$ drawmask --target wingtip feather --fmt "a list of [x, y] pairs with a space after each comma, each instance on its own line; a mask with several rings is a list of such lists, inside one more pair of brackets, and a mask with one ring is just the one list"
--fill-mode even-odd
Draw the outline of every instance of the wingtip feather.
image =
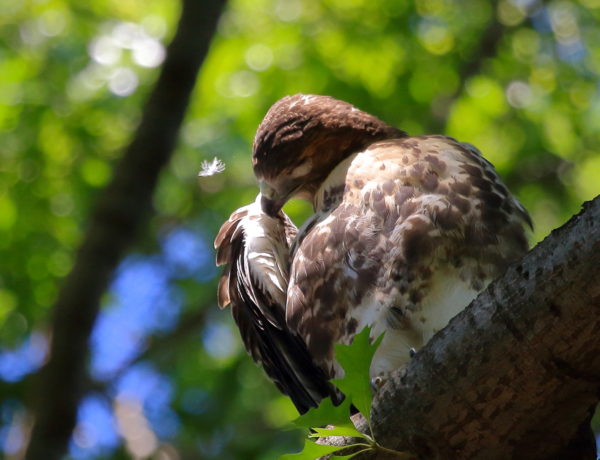
[[230, 304], [229, 288], [230, 278], [229, 270], [226, 270], [221, 276], [219, 281], [218, 290], [218, 304], [220, 309], [224, 309], [226, 307]]

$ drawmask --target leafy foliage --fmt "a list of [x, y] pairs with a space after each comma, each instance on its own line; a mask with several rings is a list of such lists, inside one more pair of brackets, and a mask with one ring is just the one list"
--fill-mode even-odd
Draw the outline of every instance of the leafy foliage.
[[343, 379], [338, 379], [333, 381], [336, 385], [352, 402], [357, 409], [370, 421], [370, 414], [372, 397], [371, 381], [369, 373], [370, 366], [373, 356], [383, 337], [383, 335], [377, 338], [374, 344], [370, 345], [370, 328], [365, 328], [362, 332], [356, 335], [351, 346], [346, 346], [341, 344], [335, 345], [336, 357], [337, 360], [344, 370], [345, 375]]
[[[347, 426], [350, 412], [350, 407], [352, 402], [351, 398], [346, 397], [342, 403], [338, 406], [335, 406], [332, 402], [330, 398], [324, 399], [321, 403], [318, 408], [310, 410], [293, 421], [293, 423], [299, 427], [310, 428], [328, 425]], [[348, 379], [352, 379], [352, 377], [347, 377]]]
[[[135, 253], [122, 263], [91, 341], [90, 391], [82, 406], [69, 455], [75, 458], [122, 458], [144, 454], [165, 458], [271, 459], [301, 446], [300, 434], [280, 431], [296, 414], [291, 404], [273, 388], [245, 354], [228, 313], [218, 311], [215, 300], [216, 277], [210, 241], [231, 211], [253, 200], [256, 190], [249, 159], [253, 133], [268, 107], [281, 96], [297, 92], [329, 94], [356, 105], [413, 134], [445, 133], [477, 145], [499, 170], [509, 186], [532, 213], [535, 226], [532, 242], [541, 239], [599, 192], [600, 96], [597, 83], [600, 73], [599, 0], [533, 2], [510, 0], [383, 0], [377, 1], [231, 0], [202, 72], [176, 155], [163, 176], [154, 203], [157, 213]], [[27, 429], [26, 394], [32, 372], [44, 361], [49, 313], [62, 278], [68, 273], [97, 191], [109, 181], [113, 166], [139, 120], [141, 104], [155, 79], [164, 47], [174, 30], [178, 3], [166, 0], [129, 1], [115, 0], [2, 1], [0, 11], [0, 382], [0, 447], [6, 457], [20, 450]], [[217, 156], [226, 166], [224, 173], [197, 179], [201, 164]], [[305, 203], [291, 202], [285, 209], [299, 224], [309, 211]], [[134, 431], [122, 428], [124, 414], [135, 414]], [[496, 48], [484, 39], [488, 30], [495, 31]], [[140, 452], [134, 434], [146, 439], [146, 451]]]
[[[370, 328], [366, 327], [354, 337], [352, 344], [348, 345], [339, 344], [335, 346], [336, 358], [344, 371], [344, 376], [333, 381], [339, 389], [343, 391], [346, 399], [338, 406], [333, 405], [329, 398], [325, 399], [318, 407], [310, 410], [294, 421], [297, 426], [310, 428], [309, 438], [324, 438], [332, 436], [347, 436], [356, 438], [361, 441], [342, 447], [318, 444], [306, 439], [302, 452], [295, 454], [282, 455], [281, 460], [314, 460], [329, 454], [342, 451], [353, 450], [351, 454], [340, 456], [333, 456], [334, 459], [349, 459], [362, 452], [369, 450], [384, 450], [373, 437], [357, 430], [350, 417], [352, 405], [369, 421], [373, 395], [369, 371], [373, 357], [384, 336], [378, 337], [372, 344], [370, 338], [371, 332]], [[400, 458], [410, 459], [410, 455], [406, 453], [385, 450], [389, 453], [394, 453]]]

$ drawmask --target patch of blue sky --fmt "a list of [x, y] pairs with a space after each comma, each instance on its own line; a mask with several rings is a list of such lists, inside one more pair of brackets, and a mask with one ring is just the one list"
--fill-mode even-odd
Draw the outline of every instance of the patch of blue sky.
[[48, 344], [44, 335], [38, 332], [32, 332], [18, 347], [11, 349], [0, 349], [0, 379], [7, 382], [15, 382], [20, 380], [28, 374], [35, 371], [42, 365], [47, 353]]
[[25, 440], [25, 435], [21, 426], [12, 425], [14, 426], [2, 426], [0, 429], [0, 444], [2, 447], [2, 451], [5, 455], [7, 457], [16, 455], [23, 447]]
[[160, 256], [134, 256], [126, 259], [118, 271], [110, 290], [115, 297], [115, 303], [122, 308], [123, 319], [136, 323], [142, 332], [171, 329], [177, 321], [181, 304], [181, 297], [175, 287], [171, 284], [172, 273]]
[[112, 409], [107, 399], [98, 395], [92, 394], [84, 398], [79, 407], [77, 418], [77, 424], [74, 435], [71, 440], [69, 448], [69, 452], [72, 457], [77, 460], [83, 460], [96, 458], [106, 456], [113, 452], [120, 443], [120, 439], [117, 430], [116, 420], [113, 415]]
[[144, 338], [138, 325], [131, 324], [127, 318], [123, 321], [118, 320], [123, 316], [119, 313], [109, 310], [101, 313], [97, 321], [91, 337], [91, 344], [92, 350], [90, 371], [92, 376], [98, 380], [108, 379], [125, 366], [143, 350]]
[[556, 43], [556, 47], [557, 53], [560, 59], [564, 61], [572, 64], [577, 63], [583, 61], [587, 54], [587, 51], [582, 41], [580, 40], [574, 40], [567, 43]]
[[174, 277], [179, 279], [184, 278], [193, 278], [199, 281], [208, 281], [216, 276], [217, 270], [214, 264], [214, 251], [205, 238], [199, 232], [181, 227], [170, 232], [162, 239], [161, 244], [164, 257]]
[[538, 32], [543, 33], [552, 33], [552, 26], [547, 7], [542, 5], [534, 11], [534, 12], [531, 16], [532, 25]]
[[205, 351], [212, 357], [216, 359], [226, 359], [238, 353], [241, 347], [240, 341], [234, 333], [230, 324], [217, 320], [213, 320], [207, 322], [202, 334], [202, 340]]
[[[139, 401], [150, 424], [159, 438], [166, 439], [174, 437], [179, 430], [180, 422], [176, 414], [171, 408], [173, 389], [172, 382], [147, 363], [138, 363], [123, 371], [144, 349], [147, 338], [150, 334], [165, 332], [171, 330], [179, 319], [183, 303], [183, 297], [175, 282], [180, 279], [192, 278], [200, 282], [214, 278], [217, 273], [212, 249], [198, 233], [184, 228], [177, 228], [166, 235], [160, 240], [161, 252], [154, 255], [133, 255], [126, 258], [120, 265], [111, 284], [109, 301], [100, 312], [91, 337], [91, 360], [90, 371], [94, 379], [107, 380], [120, 375], [111, 385], [110, 397], [129, 397]], [[120, 442], [115, 427], [110, 406], [101, 404], [97, 399], [86, 399], [80, 408], [79, 421], [80, 430], [76, 431], [71, 442], [71, 455], [76, 459], [99, 458]], [[227, 338], [221, 333], [222, 347], [227, 348]]]
[[142, 362], [134, 365], [125, 372], [114, 384], [111, 391], [116, 397], [135, 400], [143, 407], [144, 413], [158, 437], [164, 439], [173, 437], [179, 430], [180, 422], [176, 414], [171, 408], [171, 404], [173, 397], [173, 385], [169, 378], [159, 373], [150, 363]]
[[171, 273], [160, 256], [131, 256], [121, 264], [111, 288], [112, 298], [110, 303], [101, 311], [91, 336], [91, 346], [92, 350], [91, 369], [92, 376], [97, 379], [107, 379], [139, 354], [143, 348], [147, 336], [151, 333], [167, 331], [175, 326], [179, 317], [183, 300], [178, 288], [171, 283]]
[[24, 408], [21, 402], [13, 398], [8, 398], [0, 403], [0, 448], [3, 453], [7, 457], [17, 454], [22, 448], [25, 441], [25, 434], [19, 421], [19, 415], [24, 413]]
[[538, 0], [511, 0], [512, 3], [524, 9], [528, 9], [532, 7], [536, 2]]

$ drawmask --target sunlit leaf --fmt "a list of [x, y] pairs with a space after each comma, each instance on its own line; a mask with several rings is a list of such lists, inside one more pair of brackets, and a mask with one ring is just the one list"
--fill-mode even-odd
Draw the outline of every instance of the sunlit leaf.
[[357, 409], [369, 420], [372, 400], [372, 396], [371, 381], [369, 372], [371, 363], [373, 356], [383, 337], [383, 335], [373, 342], [375, 343], [370, 343], [370, 329], [367, 327], [355, 336], [351, 345], [343, 345], [339, 344], [335, 346], [336, 358], [344, 370], [344, 378], [333, 380], [333, 382], [352, 402]]
[[317, 437], [340, 436], [348, 436], [364, 438], [370, 441], [370, 437], [362, 433], [352, 426], [344, 425], [346, 426], [334, 426], [331, 428], [312, 428], [313, 433], [308, 436], [313, 437]]
[[310, 428], [330, 425], [341, 426], [353, 426], [350, 420], [350, 401], [347, 397], [339, 406], [334, 406], [330, 398], [325, 398], [320, 404], [318, 408], [314, 408], [297, 418], [293, 423], [297, 426], [306, 428]]

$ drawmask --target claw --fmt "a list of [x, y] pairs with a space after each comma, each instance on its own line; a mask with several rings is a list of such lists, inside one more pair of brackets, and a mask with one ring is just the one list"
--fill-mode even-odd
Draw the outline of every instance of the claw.
[[415, 348], [410, 348], [409, 351], [409, 356], [412, 358], [416, 355], [417, 351]]
[[385, 382], [385, 381], [382, 376], [377, 376], [371, 379], [371, 385], [373, 390], [376, 391], [380, 389], [383, 385]]

